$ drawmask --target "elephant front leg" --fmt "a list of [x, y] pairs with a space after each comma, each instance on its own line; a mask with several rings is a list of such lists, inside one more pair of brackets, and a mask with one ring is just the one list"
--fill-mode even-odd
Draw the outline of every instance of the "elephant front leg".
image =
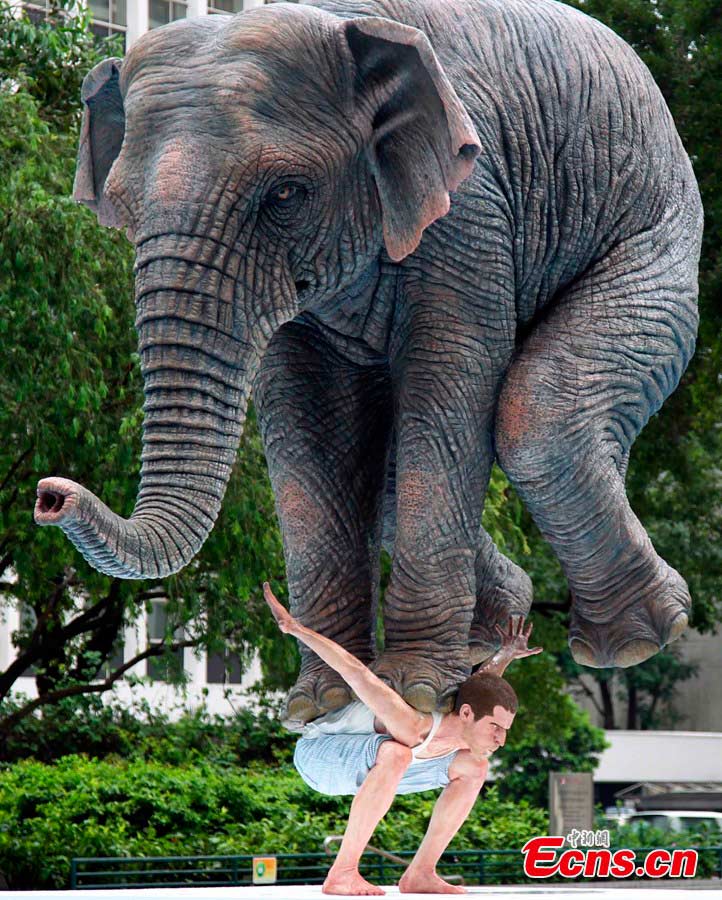
[[[500, 551], [484, 528], [480, 526], [475, 561], [476, 599], [469, 638], [470, 661], [472, 665], [478, 665], [493, 655], [500, 646], [499, 634], [495, 626], [506, 627], [511, 617], [517, 616], [526, 617], [531, 609], [533, 597], [533, 588], [531, 580], [525, 571]], [[392, 448], [384, 507], [383, 546], [393, 556], [396, 531], [396, 446], [394, 442]]]
[[[381, 508], [392, 409], [388, 372], [385, 366], [358, 366], [340, 358], [317, 327], [301, 320], [284, 325], [274, 336], [265, 357], [256, 388], [255, 398], [284, 546], [291, 612], [304, 624], [333, 639], [366, 664], [375, 656], [375, 618], [378, 595]], [[350, 691], [341, 676], [301, 645], [301, 671], [287, 698], [284, 719], [291, 728], [350, 702]]]
[[469, 650], [470, 628], [476, 604], [476, 567], [481, 509], [492, 460], [491, 426], [498, 373], [504, 368], [489, 352], [476, 316], [450, 327], [449, 305], [440, 298], [434, 306], [413, 310], [393, 366], [397, 410], [396, 523], [392, 571], [384, 603], [385, 650], [373, 668], [413, 706], [423, 711], [449, 707], [458, 684], [468, 676], [471, 666]]

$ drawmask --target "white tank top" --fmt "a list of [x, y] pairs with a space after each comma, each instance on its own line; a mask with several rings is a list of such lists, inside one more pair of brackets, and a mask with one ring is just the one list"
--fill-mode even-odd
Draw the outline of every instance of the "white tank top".
[[[442, 714], [436, 711], [431, 712], [432, 718], [432, 724], [429, 733], [421, 743], [412, 749], [412, 761], [416, 761], [419, 757], [418, 755], [425, 750], [432, 740], [436, 733], [440, 725], [443, 718]], [[426, 759], [434, 759], [439, 757], [426, 757]], [[447, 753], [437, 755], [440, 756], [448, 755]]]
[[[306, 724], [302, 733], [305, 738], [313, 738], [321, 734], [371, 734], [376, 733], [374, 727], [375, 715], [371, 709], [360, 701], [354, 701], [344, 707], [326, 714]], [[444, 717], [441, 713], [434, 711], [432, 715], [432, 725], [428, 735], [421, 743], [412, 749], [412, 763], [426, 761], [418, 758], [418, 754], [424, 751], [435, 735]], [[445, 753], [435, 757], [427, 757], [424, 759], [435, 759], [449, 754]]]

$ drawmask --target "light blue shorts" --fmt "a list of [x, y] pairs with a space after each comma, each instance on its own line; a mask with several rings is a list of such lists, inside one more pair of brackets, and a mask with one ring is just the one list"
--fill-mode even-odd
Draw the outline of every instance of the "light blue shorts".
[[[294, 764], [305, 783], [318, 792], [329, 795], [355, 795], [374, 763], [381, 743], [392, 739], [391, 735], [372, 733], [355, 734], [338, 733], [334, 734], [321, 734], [313, 738], [301, 737], [297, 742], [294, 755]], [[441, 757], [413, 762], [406, 771], [396, 790], [396, 794], [409, 794], [443, 787], [449, 783], [448, 769], [456, 754], [456, 751]]]

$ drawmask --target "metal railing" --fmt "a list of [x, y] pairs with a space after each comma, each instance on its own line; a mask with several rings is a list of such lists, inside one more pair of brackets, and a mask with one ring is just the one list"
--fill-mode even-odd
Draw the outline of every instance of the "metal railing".
[[[134, 857], [75, 858], [71, 860], [70, 887], [76, 889], [206, 886], [236, 886], [252, 884], [253, 855]], [[462, 881], [467, 884], [510, 884], [531, 882], [524, 874], [522, 855], [518, 849], [508, 850], [482, 850], [446, 851], [439, 862], [439, 874], [448, 880]], [[277, 884], [321, 884], [328, 872], [329, 858], [328, 853], [268, 854], [276, 857], [278, 869]], [[393, 853], [375, 848], [367, 848], [360, 866], [361, 874], [381, 884], [398, 881], [415, 851], [400, 851]], [[722, 878], [722, 846], [684, 848], [697, 850], [699, 855], [698, 878]], [[634, 848], [637, 854], [647, 854], [652, 848]], [[554, 878], [549, 881], [563, 880], [567, 883], [584, 879], [566, 879]]]

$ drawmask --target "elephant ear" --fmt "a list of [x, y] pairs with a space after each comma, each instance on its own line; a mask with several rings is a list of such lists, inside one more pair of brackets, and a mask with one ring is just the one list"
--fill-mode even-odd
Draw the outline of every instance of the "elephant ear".
[[420, 30], [384, 18], [369, 17], [348, 20], [343, 24], [344, 35], [355, 66], [353, 88], [357, 114], [370, 120], [371, 133], [369, 155], [381, 205], [385, 247], [391, 259], [397, 262], [414, 251], [420, 242], [423, 230], [450, 210], [449, 195], [471, 172], [480, 148], [479, 137], [469, 116], [447, 77], [426, 35]]
[[73, 198], [83, 203], [95, 212], [101, 224], [118, 227], [122, 224], [112, 206], [105, 197], [103, 188], [109, 171], [120, 151], [125, 131], [125, 118], [123, 101], [119, 84], [120, 68], [123, 61], [118, 58], [110, 58], [103, 61], [94, 67], [84, 79], [81, 94], [83, 113], [80, 142], [77, 158]]

